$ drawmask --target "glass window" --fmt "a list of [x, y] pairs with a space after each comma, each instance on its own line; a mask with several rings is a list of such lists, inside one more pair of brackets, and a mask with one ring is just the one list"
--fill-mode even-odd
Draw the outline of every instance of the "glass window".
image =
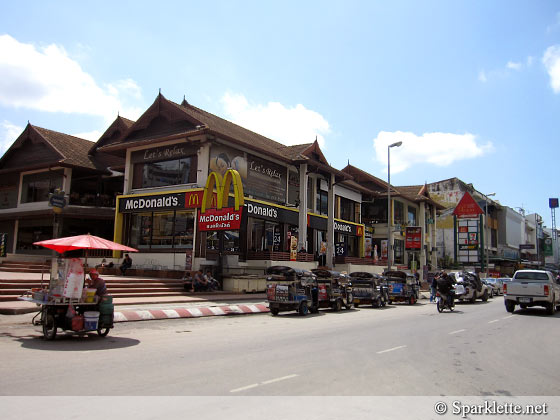
[[23, 176], [22, 183], [22, 190], [21, 203], [48, 201], [50, 192], [51, 194], [56, 188], [61, 189], [63, 181], [63, 173], [62, 169], [57, 171], [51, 171], [32, 174]]
[[207, 234], [206, 239], [206, 243], [207, 249], [214, 250], [219, 250], [219, 240], [218, 231], [214, 231], [210, 232], [210, 230]]
[[316, 209], [316, 213], [323, 215], [328, 215], [328, 194], [326, 191], [318, 190], [317, 196]]
[[175, 215], [173, 212], [150, 213], [132, 214], [129, 232], [129, 245], [140, 249], [177, 248], [193, 248], [194, 226], [194, 212], [177, 212]]
[[145, 188], [194, 183], [196, 182], [197, 166], [197, 160], [196, 156], [185, 157], [185, 158], [155, 162], [141, 163], [134, 164], [133, 175], [133, 188]]
[[394, 242], [394, 262], [397, 264], [403, 264], [404, 262], [404, 241], [402, 240], [395, 239]]
[[403, 203], [395, 200], [393, 201], [394, 209], [394, 216], [393, 214], [395, 224], [401, 224], [405, 222], [404, 215], [404, 208]]
[[355, 202], [350, 200], [343, 197], [341, 197], [340, 200], [340, 215], [339, 217], [344, 220], [352, 221], [356, 221], [355, 218], [355, 207], [356, 203]]
[[224, 251], [237, 252], [241, 251], [240, 250], [240, 246], [239, 231], [224, 231]]
[[417, 226], [417, 221], [416, 223], [417, 217], [416, 218], [417, 213], [416, 208], [409, 206], [408, 207], [408, 225], [411, 226]]
[[376, 199], [372, 202], [362, 203], [363, 208], [362, 221], [367, 224], [387, 223], [387, 198], [383, 199]]

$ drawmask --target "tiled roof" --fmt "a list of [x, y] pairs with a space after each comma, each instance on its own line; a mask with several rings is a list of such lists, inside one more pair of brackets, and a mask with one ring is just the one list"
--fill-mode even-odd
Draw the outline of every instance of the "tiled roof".
[[63, 158], [58, 162], [74, 166], [76, 166], [93, 169], [99, 169], [88, 156], [89, 151], [94, 143], [94, 142], [66, 134], [43, 128], [31, 125], [31, 127], [37, 131]]

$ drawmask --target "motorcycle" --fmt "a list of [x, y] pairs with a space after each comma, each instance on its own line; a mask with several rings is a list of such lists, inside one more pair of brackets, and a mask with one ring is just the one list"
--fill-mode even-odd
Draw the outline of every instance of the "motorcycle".
[[[436, 306], [439, 313], [443, 313], [444, 309], [449, 309], [450, 311], [454, 311], [455, 306], [455, 302], [454, 295], [450, 296], [443, 294], [438, 291], [436, 293]], [[453, 292], [450, 293], [454, 294]]]

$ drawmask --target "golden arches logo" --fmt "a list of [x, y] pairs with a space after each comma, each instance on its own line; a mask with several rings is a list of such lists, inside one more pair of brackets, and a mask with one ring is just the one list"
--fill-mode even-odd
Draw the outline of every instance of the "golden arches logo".
[[201, 207], [201, 213], [205, 213], [206, 209], [211, 207], [212, 203], [213, 191], [216, 188], [217, 196], [216, 208], [220, 209], [228, 204], [229, 194], [231, 188], [233, 185], [233, 189], [235, 201], [235, 211], [239, 210], [244, 204], [244, 195], [242, 181], [239, 172], [233, 169], [228, 169], [222, 178], [220, 174], [216, 172], [210, 172], [204, 189], [203, 197]]

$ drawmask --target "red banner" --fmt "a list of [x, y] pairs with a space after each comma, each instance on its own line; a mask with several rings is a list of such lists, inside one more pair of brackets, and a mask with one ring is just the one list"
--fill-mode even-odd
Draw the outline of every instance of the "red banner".
[[240, 230], [241, 224], [242, 208], [236, 211], [234, 208], [224, 208], [220, 209], [207, 209], [204, 214], [199, 214], [198, 225], [199, 231], [237, 230]]
[[406, 250], [421, 250], [421, 235], [422, 231], [421, 227], [406, 227], [405, 246]]

